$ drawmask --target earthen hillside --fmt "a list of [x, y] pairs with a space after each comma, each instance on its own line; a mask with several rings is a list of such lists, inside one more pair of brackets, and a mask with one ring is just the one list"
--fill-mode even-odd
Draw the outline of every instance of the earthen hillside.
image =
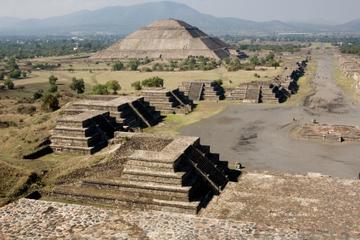
[[197, 28], [179, 20], [171, 19], [166, 19], [164, 20], [158, 20], [146, 27], [142, 28], [116, 43], [107, 49], [97, 53], [91, 58], [96, 59], [101, 59], [106, 60], [113, 59], [136, 58], [147, 58], [180, 59], [186, 58], [189, 56], [202, 56], [217, 59], [222, 59], [229, 56], [228, 45], [220, 40], [209, 36]]

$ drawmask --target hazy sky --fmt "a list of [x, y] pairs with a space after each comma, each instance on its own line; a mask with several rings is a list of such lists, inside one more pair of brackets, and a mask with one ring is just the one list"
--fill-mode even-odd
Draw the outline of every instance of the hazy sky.
[[[310, 21], [333, 23], [342, 23], [353, 19], [360, 18], [360, 0], [171, 0], [186, 4], [202, 12], [217, 16], [226, 17], [236, 17], [245, 19], [261, 21], [270, 20]], [[91, 10], [113, 5], [127, 5], [146, 2], [153, 2], [148, 0], [0, 0], [0, 16], [9, 16], [25, 18], [43, 18], [51, 16], [60, 15], [84, 9]]]

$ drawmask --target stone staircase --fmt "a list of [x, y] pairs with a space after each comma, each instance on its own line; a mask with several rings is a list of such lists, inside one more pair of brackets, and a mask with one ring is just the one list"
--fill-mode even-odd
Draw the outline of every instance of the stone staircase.
[[89, 111], [87, 112], [81, 113], [75, 116], [66, 116], [57, 120], [57, 126], [52, 130], [51, 141], [51, 147], [54, 152], [71, 152], [83, 154], [92, 154], [107, 145], [107, 140], [113, 137], [117, 127], [114, 118], [111, 118], [108, 112], [96, 111]]
[[271, 88], [264, 86], [261, 89], [261, 103], [271, 104], [275, 104], [280, 102], [279, 101], [277, 97], [276, 99], [276, 95]]
[[[129, 152], [123, 164], [116, 166], [112, 165], [111, 169], [117, 173], [115, 175], [103, 174], [107, 177], [99, 177], [99, 170], [95, 175], [88, 174], [79, 183], [58, 186], [49, 194], [52, 198], [116, 207], [124, 207], [128, 209], [147, 209], [171, 211], [194, 214], [198, 213], [202, 207], [206, 206], [214, 194], [220, 194], [228, 182], [228, 171], [227, 162], [220, 162], [218, 154], [211, 154], [210, 147], [201, 145], [199, 138], [181, 136], [173, 138], [166, 142], [160, 151], [147, 146], [143, 147], [145, 143], [147, 134], [123, 133], [118, 133], [116, 139], [122, 139], [123, 145], [131, 146], [129, 151], [119, 148], [122, 153]], [[109, 170], [102, 168], [104, 172]]]
[[189, 114], [192, 110], [192, 102], [187, 99], [178, 89], [173, 90], [159, 89], [148, 89], [141, 92], [146, 102], [149, 102], [150, 106], [154, 107], [155, 110], [160, 112], [162, 115], [175, 114]]
[[250, 103], [259, 103], [260, 101], [261, 87], [257, 85], [247, 85], [246, 93], [245, 94], [245, 99], [244, 97], [243, 102]]
[[223, 88], [215, 81], [191, 81], [187, 82], [183, 82], [180, 88], [189, 99], [193, 101], [207, 100], [212, 101], [216, 101], [221, 100], [225, 98]]

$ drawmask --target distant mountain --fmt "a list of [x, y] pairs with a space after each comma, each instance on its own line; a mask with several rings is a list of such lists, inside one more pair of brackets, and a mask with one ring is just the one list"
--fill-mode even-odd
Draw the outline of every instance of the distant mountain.
[[220, 18], [202, 13], [186, 5], [173, 2], [168, 2], [154, 2], [129, 6], [114, 6], [92, 11], [85, 10], [61, 16], [44, 19], [31, 19], [23, 20], [11, 18], [0, 18], [0, 34], [5, 35], [58, 35], [81, 34], [127, 34], [158, 19], [170, 18], [181, 19], [211, 34], [223, 35], [226, 34], [241, 34], [291, 32], [295, 32], [342, 31], [353, 31], [360, 32], [360, 20], [339, 26], [316, 25], [305, 23], [287, 23], [279, 21], [258, 22], [245, 20], [236, 18]]
[[351, 21], [347, 23], [337, 26], [337, 29], [340, 31], [352, 32], [356, 32], [359, 33], [360, 31], [360, 19], [356, 19], [356, 20]]
[[0, 17], [0, 29], [3, 28], [8, 28], [22, 21], [21, 19], [9, 17]]

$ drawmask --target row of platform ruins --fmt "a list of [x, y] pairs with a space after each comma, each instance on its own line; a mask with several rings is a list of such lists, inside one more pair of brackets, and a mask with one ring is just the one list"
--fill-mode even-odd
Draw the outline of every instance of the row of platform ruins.
[[252, 103], [280, 103], [282, 95], [290, 95], [297, 92], [293, 87], [299, 77], [303, 75], [306, 61], [297, 64], [297, 68], [289, 76], [288, 81], [267, 83], [247, 84], [235, 89], [225, 89], [216, 81], [202, 81], [184, 82], [180, 88], [171, 90], [160, 88], [142, 90], [141, 96], [89, 96], [85, 99], [70, 104], [64, 111], [65, 115], [59, 119], [51, 137], [51, 147], [54, 152], [66, 152], [89, 155], [94, 153], [109, 145], [116, 150], [106, 161], [100, 162], [83, 171], [79, 171], [74, 177], [58, 183], [53, 189], [45, 194], [49, 199], [79, 203], [94, 204], [103, 206], [172, 211], [185, 213], [196, 214], [209, 203], [213, 196], [221, 193], [229, 181], [236, 181], [241, 172], [237, 170], [230, 170], [227, 162], [221, 160], [219, 154], [212, 153], [210, 147], [201, 144], [198, 137], [177, 136], [173, 137], [141, 133], [141, 129], [154, 126], [161, 121], [164, 116], [171, 114], [187, 114], [191, 112], [197, 102], [204, 100], [216, 102], [225, 98], [235, 101], [240, 101]]
[[57, 125], [52, 132], [51, 141], [51, 146], [54, 152], [73, 152], [85, 154], [92, 154], [106, 146], [109, 139], [113, 138], [115, 132], [120, 131], [138, 131], [143, 128], [151, 127], [159, 123], [164, 116], [171, 114], [187, 114], [191, 112], [197, 102], [204, 100], [215, 101], [226, 99], [251, 103], [280, 103], [297, 92], [297, 81], [304, 73], [307, 60], [297, 63], [297, 68], [292, 69], [284, 81], [260, 82], [243, 85], [234, 89], [225, 89], [216, 81], [191, 81], [185, 82], [177, 89], [172, 90], [160, 88], [146, 89], [141, 92], [141, 96], [118, 96], [114, 95], [106, 96], [89, 96], [85, 99], [72, 103], [64, 109], [65, 116], [57, 120]]

